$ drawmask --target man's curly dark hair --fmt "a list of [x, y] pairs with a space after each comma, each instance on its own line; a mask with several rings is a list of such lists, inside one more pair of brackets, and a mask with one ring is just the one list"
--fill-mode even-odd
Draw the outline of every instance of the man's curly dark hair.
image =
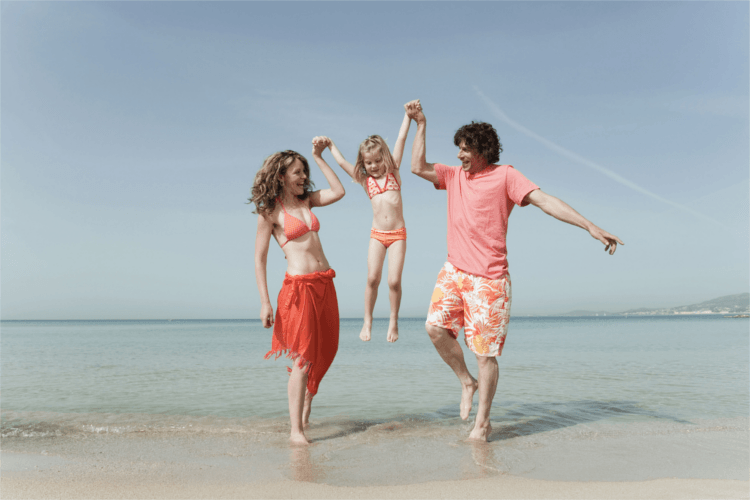
[[484, 157], [488, 165], [497, 163], [499, 160], [499, 153], [503, 151], [498, 135], [494, 127], [490, 124], [482, 122], [473, 122], [463, 126], [457, 130], [454, 136], [454, 144], [460, 147], [461, 142], [465, 142], [465, 144], [468, 148]]

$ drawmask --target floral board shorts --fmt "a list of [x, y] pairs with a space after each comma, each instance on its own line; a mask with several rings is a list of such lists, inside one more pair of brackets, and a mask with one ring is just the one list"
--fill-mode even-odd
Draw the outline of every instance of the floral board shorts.
[[506, 275], [497, 280], [493, 280], [461, 271], [447, 261], [438, 275], [436, 284], [432, 297], [426, 324], [450, 330], [455, 339], [463, 326], [466, 345], [477, 355], [492, 357], [501, 355], [505, 341], [510, 314], [511, 296], [511, 286], [510, 277]]

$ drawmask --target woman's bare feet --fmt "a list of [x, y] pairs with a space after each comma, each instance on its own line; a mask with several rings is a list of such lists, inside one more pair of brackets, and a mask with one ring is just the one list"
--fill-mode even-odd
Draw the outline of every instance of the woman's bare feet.
[[460, 405], [460, 415], [463, 420], [466, 420], [469, 416], [473, 403], [473, 396], [476, 391], [478, 387], [477, 381], [472, 376], [471, 380], [471, 384], [467, 385], [462, 385], [462, 395]]
[[303, 432], [297, 432], [299, 433], [292, 432], [289, 439], [290, 444], [297, 445], [309, 445], [310, 441], [308, 440]]
[[397, 341], [399, 337], [398, 324], [397, 320], [391, 319], [390, 323], [387, 337], [387, 341], [391, 343]]
[[371, 335], [372, 323], [369, 323], [369, 325], [366, 321], [362, 328], [361, 332], [359, 336], [361, 340], [366, 342], [371, 340]]

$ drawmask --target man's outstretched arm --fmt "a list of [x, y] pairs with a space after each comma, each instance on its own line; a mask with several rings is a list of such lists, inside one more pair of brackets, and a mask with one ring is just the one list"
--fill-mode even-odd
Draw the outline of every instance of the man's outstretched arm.
[[412, 149], [411, 172], [435, 184], [439, 181], [434, 168], [434, 164], [426, 163], [426, 119], [423, 113], [419, 100], [415, 100], [405, 104], [405, 109], [408, 116], [416, 121], [417, 125], [417, 130]]
[[614, 254], [618, 244], [623, 245], [625, 244], [617, 237], [601, 229], [589, 221], [563, 201], [540, 190], [536, 189], [527, 195], [523, 200], [536, 206], [546, 213], [562, 221], [582, 228], [588, 231], [592, 237], [602, 242], [605, 246], [605, 251], [609, 251], [610, 255]]

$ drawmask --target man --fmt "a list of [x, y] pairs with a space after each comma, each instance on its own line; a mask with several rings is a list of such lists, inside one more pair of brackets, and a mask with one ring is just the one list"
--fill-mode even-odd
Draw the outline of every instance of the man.
[[[438, 276], [425, 327], [440, 356], [453, 370], [462, 384], [460, 411], [461, 419], [467, 419], [471, 410], [474, 392], [479, 391], [479, 403], [475, 425], [469, 436], [472, 440], [487, 441], [491, 430], [489, 416], [498, 381], [498, 367], [496, 357], [501, 355], [506, 335], [511, 299], [511, 287], [507, 264], [505, 239], [509, 215], [514, 205], [534, 205], [553, 217], [584, 229], [605, 245], [605, 251], [614, 254], [620, 239], [594, 225], [561, 200], [545, 193], [510, 165], [497, 165], [502, 148], [495, 130], [490, 124], [473, 122], [460, 128], [455, 134], [454, 142], [459, 149], [460, 168], [426, 162], [426, 120], [418, 100], [405, 104], [408, 115], [418, 123], [412, 153], [412, 172], [435, 185], [436, 189], [448, 190], [448, 259]], [[467, 346], [476, 355], [479, 369], [478, 380], [473, 378], [466, 366], [462, 349], [457, 340], [458, 333], [463, 326]]]

